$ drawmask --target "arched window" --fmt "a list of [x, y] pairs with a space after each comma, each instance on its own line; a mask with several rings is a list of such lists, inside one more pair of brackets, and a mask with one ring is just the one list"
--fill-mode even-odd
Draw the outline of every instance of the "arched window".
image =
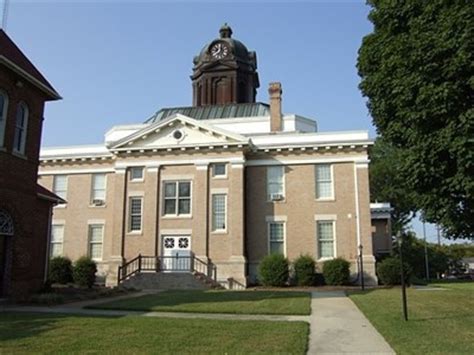
[[6, 211], [2, 210], [0, 210], [0, 235], [13, 236], [14, 232], [14, 225], [12, 217]]
[[25, 152], [25, 147], [27, 134], [28, 114], [29, 113], [27, 105], [23, 102], [19, 102], [17, 109], [16, 120], [14, 140], [14, 144], [13, 148], [15, 152], [22, 154], [26, 153]]
[[4, 147], [4, 140], [6, 125], [7, 114], [8, 102], [8, 97], [6, 93], [0, 89], [0, 147]]

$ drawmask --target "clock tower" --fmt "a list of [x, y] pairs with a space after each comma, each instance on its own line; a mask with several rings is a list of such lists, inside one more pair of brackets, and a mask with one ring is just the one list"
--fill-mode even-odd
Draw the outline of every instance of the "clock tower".
[[232, 37], [232, 29], [225, 23], [220, 29], [220, 37], [205, 45], [199, 54], [194, 59], [193, 75], [191, 76], [193, 88], [193, 106], [219, 105], [223, 104], [240, 103], [254, 103], [256, 100], [256, 90], [259, 86], [256, 55], [255, 51], [249, 51], [243, 43], [233, 38]]

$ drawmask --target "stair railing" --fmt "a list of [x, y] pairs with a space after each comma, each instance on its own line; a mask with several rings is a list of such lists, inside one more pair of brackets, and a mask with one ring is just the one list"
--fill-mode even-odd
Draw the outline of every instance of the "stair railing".
[[198, 258], [193, 253], [189, 256], [178, 255], [172, 256], [144, 256], [140, 254], [138, 256], [122, 265], [118, 267], [118, 283], [120, 283], [126, 279], [136, 274], [146, 271], [152, 272], [175, 271], [185, 271], [201, 273], [215, 281], [217, 281], [217, 267], [210, 262], [206, 262]]

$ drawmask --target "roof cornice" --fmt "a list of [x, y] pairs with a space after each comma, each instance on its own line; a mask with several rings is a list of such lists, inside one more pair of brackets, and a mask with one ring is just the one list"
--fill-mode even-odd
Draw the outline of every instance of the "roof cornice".
[[4, 65], [23, 77], [29, 81], [35, 86], [50, 96], [53, 100], [59, 100], [63, 98], [54, 90], [53, 90], [44, 84], [26, 71], [4, 56], [0, 54], [0, 63], [4, 64]]

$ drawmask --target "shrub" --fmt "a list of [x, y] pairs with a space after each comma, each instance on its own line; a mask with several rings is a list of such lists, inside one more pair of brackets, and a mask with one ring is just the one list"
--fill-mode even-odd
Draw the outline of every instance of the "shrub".
[[283, 255], [279, 254], [272, 254], [263, 258], [259, 266], [259, 279], [262, 284], [266, 286], [284, 286], [288, 280], [289, 276], [289, 262]]
[[296, 281], [299, 286], [310, 286], [314, 284], [315, 280], [315, 271], [316, 263], [314, 259], [309, 255], [300, 255], [294, 262], [294, 266]]
[[[400, 259], [396, 257], [389, 257], [377, 264], [377, 271], [378, 277], [380, 281], [383, 285], [397, 285], [401, 284]], [[408, 282], [411, 273], [411, 269], [408, 264], [404, 263], [405, 279]]]
[[49, 267], [49, 280], [51, 283], [66, 284], [73, 281], [72, 273], [73, 271], [72, 264], [70, 259], [66, 257], [56, 256], [58, 257], [54, 257], [50, 260]]
[[77, 285], [90, 288], [92, 287], [95, 281], [95, 275], [97, 271], [97, 267], [94, 261], [88, 257], [80, 257], [75, 263], [73, 271], [73, 275], [74, 281]]
[[344, 285], [349, 283], [350, 269], [350, 263], [346, 260], [342, 258], [336, 258], [336, 259], [325, 261], [323, 265], [323, 274], [325, 282], [329, 285]]

